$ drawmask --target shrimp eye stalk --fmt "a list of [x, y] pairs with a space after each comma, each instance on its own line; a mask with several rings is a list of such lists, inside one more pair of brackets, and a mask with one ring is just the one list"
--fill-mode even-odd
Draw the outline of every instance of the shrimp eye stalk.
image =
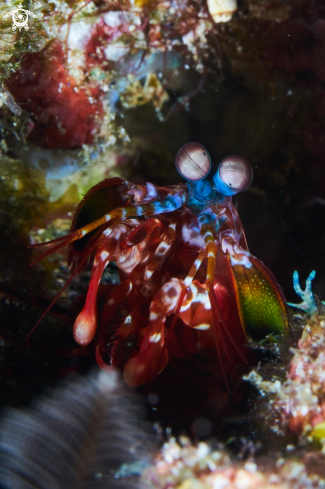
[[181, 176], [189, 182], [197, 182], [205, 178], [209, 173], [211, 169], [211, 160], [210, 156], [208, 152], [204, 146], [198, 143], [194, 142], [190, 142], [181, 147], [176, 156], [175, 160], [175, 164], [177, 169]]
[[244, 191], [250, 186], [253, 175], [253, 171], [249, 162], [243, 157], [235, 155], [231, 155], [223, 159], [219, 165], [218, 169], [213, 178], [217, 191], [224, 196], [231, 196]]

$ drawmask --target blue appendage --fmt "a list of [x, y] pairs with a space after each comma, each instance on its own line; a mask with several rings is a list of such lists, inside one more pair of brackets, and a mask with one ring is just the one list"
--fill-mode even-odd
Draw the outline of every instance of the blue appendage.
[[313, 296], [312, 289], [312, 283], [317, 271], [313, 270], [308, 277], [306, 281], [306, 286], [305, 291], [302, 290], [299, 283], [299, 276], [298, 271], [294, 271], [293, 278], [293, 283], [295, 292], [304, 300], [300, 304], [286, 303], [290, 306], [298, 308], [304, 310], [307, 314], [312, 315], [317, 313], [317, 307]]

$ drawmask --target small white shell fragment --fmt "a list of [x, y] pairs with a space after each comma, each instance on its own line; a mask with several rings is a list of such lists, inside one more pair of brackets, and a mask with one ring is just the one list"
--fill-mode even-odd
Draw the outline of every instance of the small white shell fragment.
[[104, 52], [107, 60], [118, 61], [122, 58], [128, 53], [130, 48], [122, 43], [112, 43], [110, 44], [104, 48]]
[[0, 107], [4, 104], [16, 115], [20, 116], [22, 112], [22, 109], [18, 106], [10, 92], [3, 86], [0, 85]]
[[233, 13], [237, 10], [237, 4], [236, 0], [207, 0], [208, 10], [215, 23], [226, 22], [230, 21]]

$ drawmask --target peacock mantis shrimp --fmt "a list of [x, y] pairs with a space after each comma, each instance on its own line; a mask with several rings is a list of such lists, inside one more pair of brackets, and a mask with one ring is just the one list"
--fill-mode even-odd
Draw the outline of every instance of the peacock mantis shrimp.
[[[247, 160], [239, 156], [228, 156], [222, 160], [213, 176], [209, 178], [211, 160], [208, 151], [199, 143], [191, 142], [183, 146], [177, 154], [175, 162], [178, 171], [187, 183], [166, 187], [159, 187], [153, 184], [135, 185], [120, 178], [106, 179], [90, 189], [78, 206], [68, 235], [31, 247], [48, 246], [47, 250], [40, 254], [34, 263], [69, 244], [68, 261], [71, 268], [71, 278], [92, 263], [91, 277], [85, 304], [75, 321], [73, 333], [78, 345], [87, 345], [95, 339], [96, 359], [101, 368], [108, 368], [105, 359], [109, 355], [109, 364], [123, 370], [125, 382], [130, 386], [137, 386], [152, 380], [166, 367], [170, 356], [182, 357], [206, 349], [213, 349], [218, 358], [223, 377], [229, 391], [229, 364], [243, 365], [249, 361], [250, 351], [247, 345], [247, 335], [259, 339], [271, 333], [286, 334], [288, 326], [284, 295], [273, 275], [263, 263], [249, 252], [243, 227], [237, 211], [232, 202], [232, 196], [247, 189], [252, 181], [252, 168]], [[115, 262], [118, 267], [121, 281], [105, 299], [105, 305], [99, 316], [97, 309], [97, 294], [102, 275], [109, 262]]]

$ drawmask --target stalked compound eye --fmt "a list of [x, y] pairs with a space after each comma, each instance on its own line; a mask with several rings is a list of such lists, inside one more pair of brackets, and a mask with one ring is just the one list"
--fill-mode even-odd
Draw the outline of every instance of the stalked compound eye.
[[223, 159], [220, 164], [216, 173], [213, 178], [218, 192], [227, 197], [246, 190], [250, 186], [253, 176], [253, 171], [249, 162], [243, 157], [235, 155], [231, 155]]
[[175, 164], [178, 171], [182, 177], [188, 181], [193, 182], [201, 180], [206, 177], [209, 173], [211, 168], [211, 161], [210, 156], [207, 150], [201, 144], [194, 142], [190, 142], [181, 147], [176, 156], [175, 160]]

